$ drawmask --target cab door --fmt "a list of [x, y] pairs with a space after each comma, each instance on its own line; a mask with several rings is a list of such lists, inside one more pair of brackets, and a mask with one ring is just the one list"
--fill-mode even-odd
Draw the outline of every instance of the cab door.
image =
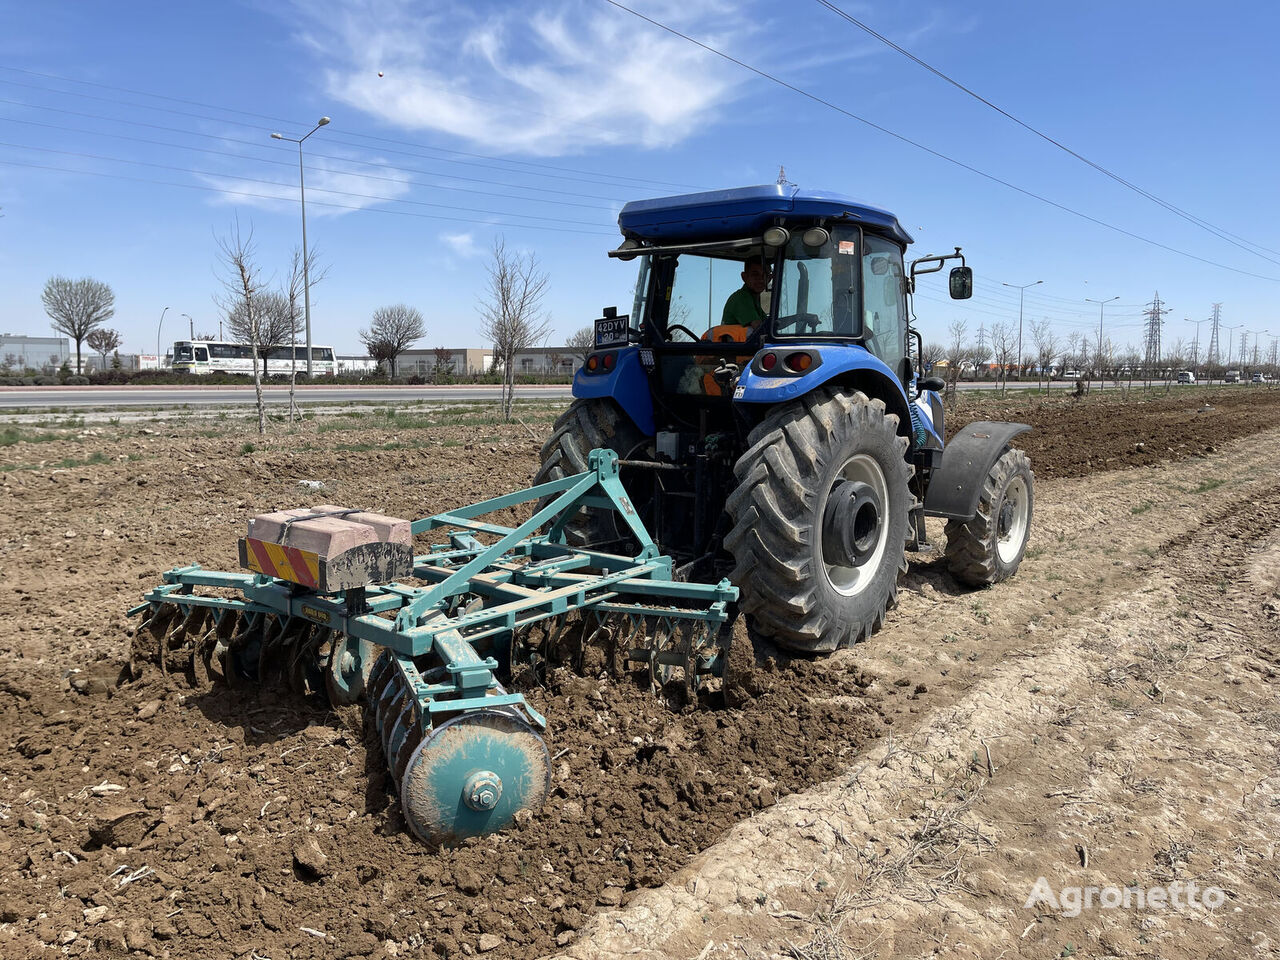
[[863, 333], [865, 347], [895, 372], [904, 389], [908, 387], [906, 285], [901, 248], [895, 242], [867, 233], [864, 240], [862, 263], [863, 297]]

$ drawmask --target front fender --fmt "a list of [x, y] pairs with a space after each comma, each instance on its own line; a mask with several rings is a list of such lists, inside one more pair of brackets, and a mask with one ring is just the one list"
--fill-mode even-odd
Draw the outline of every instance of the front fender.
[[968, 521], [975, 516], [985, 480], [990, 470], [1014, 437], [1032, 429], [1028, 424], [984, 421], [976, 421], [963, 428], [946, 444], [940, 466], [931, 475], [924, 503], [924, 513], [929, 516]]
[[734, 400], [744, 403], [765, 403], [774, 404], [804, 395], [828, 382], [851, 373], [862, 372], [875, 374], [887, 381], [905, 406], [907, 397], [895, 374], [884, 362], [860, 345], [836, 344], [820, 342], [789, 342], [783, 346], [773, 345], [759, 352], [771, 352], [781, 355], [799, 350], [815, 351], [821, 358], [821, 362], [803, 375], [772, 377], [759, 374], [750, 367], [741, 374], [734, 394]]
[[580, 367], [574, 377], [572, 393], [575, 399], [613, 398], [645, 436], [652, 437], [655, 431], [653, 404], [648, 377], [640, 361], [638, 345], [617, 349], [617, 364], [614, 370], [608, 373], [593, 374]]

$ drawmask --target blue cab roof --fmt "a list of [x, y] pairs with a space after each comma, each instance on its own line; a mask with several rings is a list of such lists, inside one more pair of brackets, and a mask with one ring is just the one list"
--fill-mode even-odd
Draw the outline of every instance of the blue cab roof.
[[674, 241], [700, 242], [757, 235], [781, 217], [790, 220], [847, 217], [868, 229], [907, 245], [913, 240], [892, 213], [833, 192], [821, 190], [802, 190], [794, 185], [771, 184], [735, 188], [629, 202], [623, 208], [617, 220], [624, 236], [653, 242]]

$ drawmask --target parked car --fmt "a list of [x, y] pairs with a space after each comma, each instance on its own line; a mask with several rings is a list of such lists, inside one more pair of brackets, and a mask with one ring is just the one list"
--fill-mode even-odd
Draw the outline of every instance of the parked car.
[[1180, 384], [1196, 384], [1196, 378], [1192, 371], [1183, 371], [1178, 374], [1177, 382]]
[[1266, 378], [1261, 372], [1257, 372], [1252, 375], [1251, 382], [1254, 383], [1266, 383]]

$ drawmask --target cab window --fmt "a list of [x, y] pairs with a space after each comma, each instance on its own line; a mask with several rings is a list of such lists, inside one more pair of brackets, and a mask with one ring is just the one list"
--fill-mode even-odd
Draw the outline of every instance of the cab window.
[[817, 248], [805, 245], [801, 235], [793, 235], [787, 247], [779, 276], [775, 278], [772, 295], [777, 301], [775, 332], [776, 336], [834, 336], [853, 339], [860, 334], [860, 319], [857, 314], [859, 283], [859, 249], [861, 245], [860, 231], [855, 227], [840, 226], [831, 230], [828, 241]]

